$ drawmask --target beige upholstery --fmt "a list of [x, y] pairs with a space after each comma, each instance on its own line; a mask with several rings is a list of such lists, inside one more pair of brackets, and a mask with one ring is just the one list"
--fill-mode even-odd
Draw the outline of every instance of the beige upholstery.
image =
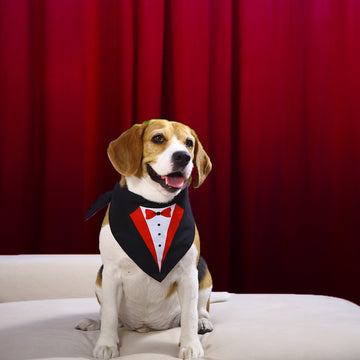
[[[85, 317], [98, 318], [99, 307], [95, 298], [91, 297], [94, 278], [101, 259], [97, 256], [36, 256], [0, 257], [0, 277], [1, 301], [12, 301], [0, 303], [0, 358], [8, 360], [37, 359], [92, 359], [92, 350], [100, 332], [83, 332], [73, 329], [78, 321]], [[206, 360], [306, 360], [360, 360], [360, 307], [345, 300], [323, 296], [303, 295], [271, 295], [231, 294], [226, 302], [212, 304], [210, 309], [215, 331], [201, 336]], [[151, 332], [143, 334], [119, 329], [122, 343], [120, 360], [165, 360], [176, 359], [180, 329], [176, 328], [171, 330]], [[38, 300], [16, 301], [25, 299], [38, 299]]]

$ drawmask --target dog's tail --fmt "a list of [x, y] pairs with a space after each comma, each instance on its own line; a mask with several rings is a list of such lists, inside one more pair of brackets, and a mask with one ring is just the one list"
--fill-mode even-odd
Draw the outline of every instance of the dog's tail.
[[231, 294], [227, 292], [212, 292], [211, 295], [210, 299], [210, 303], [213, 303], [224, 302], [228, 301], [231, 296]]

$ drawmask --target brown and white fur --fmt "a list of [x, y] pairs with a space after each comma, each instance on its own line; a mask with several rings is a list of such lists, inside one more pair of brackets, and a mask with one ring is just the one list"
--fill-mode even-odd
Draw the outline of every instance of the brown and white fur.
[[[206, 264], [201, 259], [199, 264], [200, 249], [199, 236], [196, 228], [193, 245], [162, 282], [156, 281], [140, 269], [120, 247], [111, 232], [107, 212], [100, 233], [100, 249], [103, 266], [99, 272], [96, 284], [96, 294], [101, 307], [101, 322], [85, 319], [76, 328], [83, 330], [95, 330], [100, 328], [100, 335], [93, 352], [94, 357], [101, 359], [109, 359], [119, 355], [119, 347], [118, 326], [141, 332], [152, 330], [166, 329], [181, 325], [180, 346], [179, 357], [185, 359], [200, 358], [205, 354], [197, 333], [212, 331], [213, 327], [209, 319], [209, 305], [212, 286], [212, 279]], [[169, 202], [190, 183], [192, 169], [197, 168], [193, 184], [195, 188], [201, 185], [211, 170], [211, 162], [193, 130], [182, 124], [165, 120], [151, 120], [150, 122], [135, 125], [110, 144], [108, 153], [111, 163], [122, 176], [120, 183], [122, 187], [151, 201], [159, 203]], [[174, 183], [170, 178], [177, 177], [175, 187], [168, 185]]]

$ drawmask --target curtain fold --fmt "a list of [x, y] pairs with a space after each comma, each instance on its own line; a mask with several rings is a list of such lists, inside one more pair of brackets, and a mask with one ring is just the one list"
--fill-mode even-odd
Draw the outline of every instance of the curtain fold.
[[244, 292], [286, 292], [323, 294], [344, 297], [360, 303], [360, 291], [356, 285], [360, 272], [360, 185], [360, 3], [355, 0], [334, 1], [294, 0], [171, 0], [106, 1], [96, 0], [0, 0], [0, 211], [2, 254], [33, 253], [93, 253], [98, 251], [98, 232], [102, 220], [101, 215], [84, 224], [84, 215], [97, 196], [112, 188], [118, 177], [107, 158], [106, 150], [109, 143], [132, 125], [153, 118], [164, 118], [185, 123], [195, 130], [213, 162], [213, 171], [200, 189], [190, 191], [193, 212], [200, 232], [202, 252], [212, 272], [216, 289]]

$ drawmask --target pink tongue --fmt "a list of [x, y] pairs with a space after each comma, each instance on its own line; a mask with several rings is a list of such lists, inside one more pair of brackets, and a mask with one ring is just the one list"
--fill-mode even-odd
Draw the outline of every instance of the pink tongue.
[[181, 177], [180, 177], [162, 176], [162, 178], [167, 180], [167, 184], [172, 187], [177, 188], [178, 188], [182, 187], [184, 183], [184, 179]]

